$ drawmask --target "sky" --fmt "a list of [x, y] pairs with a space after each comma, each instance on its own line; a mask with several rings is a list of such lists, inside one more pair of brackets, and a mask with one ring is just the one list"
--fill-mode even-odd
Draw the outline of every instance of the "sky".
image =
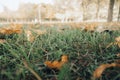
[[37, 3], [35, 4], [41, 3], [45, 3], [50, 4], [48, 3], [53, 4], [53, 0], [0, 0], [0, 12], [3, 11], [3, 6], [5, 6], [9, 8], [11, 10], [17, 10], [19, 6], [20, 3], [29, 3], [27, 2], [33, 3]]

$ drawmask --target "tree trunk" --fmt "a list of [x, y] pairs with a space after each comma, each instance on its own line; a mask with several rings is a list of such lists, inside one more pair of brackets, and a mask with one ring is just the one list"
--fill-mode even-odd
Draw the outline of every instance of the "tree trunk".
[[119, 7], [118, 16], [118, 20], [117, 20], [119, 23], [120, 19], [120, 5], [119, 3]]
[[85, 16], [86, 12], [84, 8], [83, 10], [83, 21], [85, 21], [85, 18], [86, 14]]
[[84, 22], [86, 20], [86, 16], [87, 6], [85, 1], [83, 0], [82, 3], [82, 7], [83, 15], [82, 13], [83, 19]]
[[87, 10], [87, 6], [85, 5], [83, 5], [83, 21], [87, 20], [86, 19]]
[[99, 12], [100, 0], [97, 0], [97, 10], [96, 15], [96, 19], [99, 20]]
[[113, 17], [113, 9], [115, 0], [110, 0], [109, 4], [108, 15], [107, 21], [110, 22], [112, 21]]

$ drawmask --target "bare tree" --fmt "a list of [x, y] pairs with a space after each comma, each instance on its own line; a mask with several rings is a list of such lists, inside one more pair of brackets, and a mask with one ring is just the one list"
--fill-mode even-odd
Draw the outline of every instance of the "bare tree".
[[27, 3], [21, 3], [19, 7], [18, 12], [19, 12], [21, 17], [26, 18], [30, 18], [28, 19], [32, 18], [31, 19], [36, 17], [37, 13], [37, 9], [38, 5], [37, 4]]
[[120, 3], [119, 6], [118, 17], [117, 21], [120, 21]]
[[112, 21], [113, 17], [113, 9], [115, 0], [110, 0], [109, 2], [108, 15], [107, 21], [110, 22]]
[[75, 18], [80, 18], [82, 13], [82, 10], [80, 6], [81, 6], [83, 0], [73, 0], [75, 1], [67, 0], [55, 0], [55, 7], [58, 14], [61, 14], [62, 18], [63, 17], [62, 21], [67, 21], [78, 20]]
[[96, 18], [99, 19], [99, 14], [100, 4], [100, 0], [97, 0], [97, 9], [96, 14]]
[[120, 0], [116, 0], [116, 2], [118, 6], [118, 14], [117, 21], [120, 21]]

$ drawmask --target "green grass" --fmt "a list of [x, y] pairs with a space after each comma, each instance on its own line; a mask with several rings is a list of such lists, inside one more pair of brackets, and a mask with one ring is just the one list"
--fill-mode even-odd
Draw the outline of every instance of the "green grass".
[[[55, 30], [48, 30], [48, 33], [38, 36], [37, 37], [32, 43], [27, 41], [27, 40], [24, 33], [20, 35], [14, 34], [15, 35], [4, 36], [4, 37], [7, 41], [6, 43], [2, 44], [0, 44], [0, 80], [37, 80], [33, 74], [27, 69], [25, 67], [23, 63], [23, 59], [25, 59], [30, 67], [44, 80], [91, 80], [92, 75], [94, 70], [101, 64], [106, 63], [110, 63], [114, 62], [118, 57], [116, 55], [120, 50], [117, 46], [112, 46], [106, 49], [106, 46], [111, 42], [113, 42], [115, 37], [120, 36], [120, 31], [113, 32], [112, 36], [108, 33], [94, 33], [86, 32], [74, 29], [72, 30], [66, 30], [62, 32], [58, 32]], [[52, 60], [50, 61], [56, 60], [60, 60], [61, 55], [62, 55], [65, 54], [69, 56], [69, 60], [68, 64], [63, 66], [59, 72], [59, 70], [51, 69], [47, 68], [43, 63], [47, 60]], [[110, 68], [106, 70], [105, 70], [100, 80], [119, 80], [120, 78], [120, 68]], [[116, 75], [111, 75], [114, 74]]]

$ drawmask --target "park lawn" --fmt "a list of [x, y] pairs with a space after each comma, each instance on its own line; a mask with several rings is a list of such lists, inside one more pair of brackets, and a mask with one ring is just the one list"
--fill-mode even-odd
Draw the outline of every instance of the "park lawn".
[[[111, 45], [111, 46], [107, 48], [108, 45], [112, 42], [114, 42], [116, 37], [120, 36], [120, 31], [116, 31], [112, 32], [112, 34], [105, 32], [101, 33], [93, 32], [92, 33], [88, 31], [89, 32], [82, 31], [79, 29], [68, 29], [59, 32], [54, 29], [49, 29], [48, 28], [47, 33], [40, 35], [35, 34], [33, 35], [37, 35], [34, 40], [33, 42], [28, 41], [26, 37], [25, 33], [19, 34], [3, 35], [6, 40], [6, 42], [0, 44], [0, 80], [36, 80], [38, 79], [35, 74], [30, 70], [32, 69], [39, 77], [39, 79], [42, 78], [42, 80], [91, 80], [91, 79], [96, 68], [102, 64], [114, 63], [115, 62], [120, 58], [116, 56], [120, 51], [119, 47], [116, 45]], [[120, 68], [114, 67], [105, 70], [100, 78], [100, 80], [119, 80], [120, 78]], [[68, 58], [68, 62], [63, 65], [60, 69], [55, 69], [48, 67], [44, 64], [46, 60], [47, 61], [61, 61], [61, 56], [62, 56], [67, 54]]]

